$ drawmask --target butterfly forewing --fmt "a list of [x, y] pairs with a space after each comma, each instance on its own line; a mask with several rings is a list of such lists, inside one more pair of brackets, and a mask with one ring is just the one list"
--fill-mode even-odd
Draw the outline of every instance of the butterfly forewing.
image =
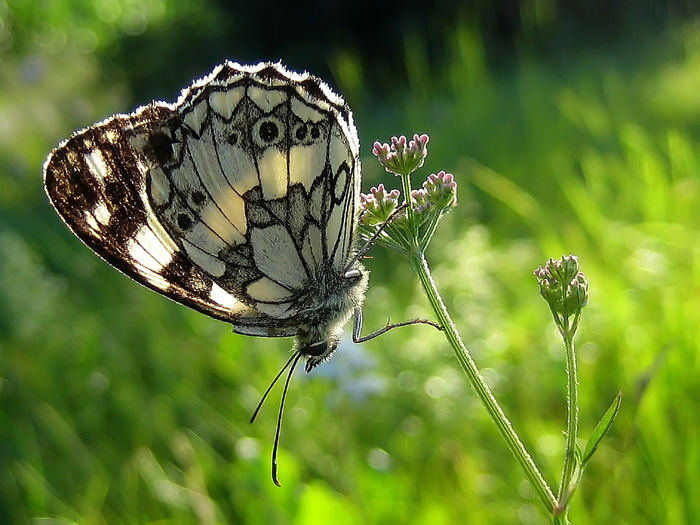
[[341, 272], [351, 257], [359, 192], [359, 144], [349, 108], [325, 84], [310, 76], [291, 73], [275, 63], [247, 67], [227, 62], [183, 92], [177, 104], [154, 103], [128, 115], [118, 115], [78, 133], [54, 150], [45, 165], [45, 185], [53, 206], [73, 231], [100, 256], [137, 281], [177, 301], [212, 316], [233, 323], [236, 331], [250, 335], [293, 336], [303, 322], [309, 286], [324, 272]]

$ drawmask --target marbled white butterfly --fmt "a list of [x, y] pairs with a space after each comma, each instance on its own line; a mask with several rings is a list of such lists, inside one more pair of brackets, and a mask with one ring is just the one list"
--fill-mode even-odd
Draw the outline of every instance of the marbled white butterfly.
[[292, 363], [287, 383], [298, 360], [305, 356], [307, 372], [331, 356], [337, 347], [344, 324], [355, 311], [354, 341], [359, 342], [406, 323], [390, 324], [368, 336], [360, 337], [362, 304], [369, 277], [355, 248], [360, 184], [359, 142], [351, 111], [342, 98], [315, 76], [290, 72], [280, 64], [262, 63], [247, 67], [227, 61], [183, 91], [176, 103], [154, 102], [127, 115], [118, 114], [74, 134], [50, 153], [44, 168], [44, 185], [51, 202], [70, 229], [99, 256], [136, 281], [178, 302], [233, 325], [234, 333], [272, 337], [296, 336], [296, 351], [278, 376]]

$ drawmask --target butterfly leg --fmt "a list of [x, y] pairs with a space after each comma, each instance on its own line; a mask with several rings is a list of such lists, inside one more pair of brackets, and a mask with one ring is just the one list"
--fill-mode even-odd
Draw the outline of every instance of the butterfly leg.
[[396, 323], [391, 323], [389, 318], [385, 326], [365, 336], [361, 336], [363, 317], [362, 310], [358, 308], [355, 313], [352, 338], [354, 343], [361, 343], [379, 336], [394, 328], [416, 324], [426, 324], [434, 327], [439, 330], [443, 330], [441, 326], [429, 320], [421, 319], [417, 319]]
[[345, 268], [346, 273], [354, 264], [354, 263], [364, 256], [374, 244], [383, 231], [407, 206], [405, 203], [393, 211], [384, 223], [383, 222], [374, 234], [363, 246], [348, 263]]

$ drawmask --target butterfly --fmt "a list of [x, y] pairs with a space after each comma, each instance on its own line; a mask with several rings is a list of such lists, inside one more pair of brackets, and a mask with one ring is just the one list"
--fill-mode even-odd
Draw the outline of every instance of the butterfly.
[[97, 255], [137, 282], [188, 307], [233, 325], [233, 332], [250, 336], [296, 337], [295, 351], [265, 393], [252, 419], [276, 381], [291, 364], [284, 389], [273, 452], [273, 479], [277, 485], [276, 456], [284, 401], [291, 374], [300, 358], [306, 358], [306, 372], [333, 356], [345, 325], [354, 313], [353, 341], [362, 342], [392, 328], [425, 320], [391, 324], [362, 338], [362, 308], [369, 274], [360, 261], [364, 250], [356, 250], [360, 183], [359, 139], [351, 111], [341, 96], [314, 75], [291, 72], [279, 63], [262, 63], [248, 66], [226, 61], [182, 91], [176, 103], [154, 102], [127, 114], [118, 114], [73, 134], [51, 152], [44, 166], [44, 186], [52, 205], [68, 227]]

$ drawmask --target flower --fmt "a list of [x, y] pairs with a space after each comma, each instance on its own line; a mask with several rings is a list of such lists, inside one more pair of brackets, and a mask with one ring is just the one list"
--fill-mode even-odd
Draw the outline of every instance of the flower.
[[407, 175], [411, 173], [422, 166], [428, 153], [427, 146], [430, 137], [426, 134], [419, 135], [414, 133], [413, 139], [408, 142], [405, 136], [395, 137], [391, 137], [391, 145], [385, 143], [375, 142], [373, 146], [372, 152], [386, 171], [398, 175]]
[[[429, 138], [426, 134], [414, 134], [412, 140], [407, 140], [405, 136], [391, 138], [390, 144], [375, 142], [372, 151], [387, 172], [402, 177], [403, 196], [398, 190], [386, 191], [383, 185], [371, 189], [370, 194], [361, 194], [360, 232], [364, 239], [385, 246], [405, 255], [426, 250], [440, 220], [449, 209], [457, 204], [457, 185], [453, 175], [444, 171], [429, 175], [421, 187], [413, 190], [411, 186], [410, 174], [422, 166], [427, 155]], [[399, 209], [399, 198], [403, 203]]]
[[411, 197], [414, 213], [418, 214], [426, 212], [431, 206], [431, 203], [428, 197], [428, 195], [425, 189], [417, 189], [411, 191]]
[[457, 184], [452, 174], [441, 171], [437, 174], [430, 174], [422, 186], [426, 194], [426, 200], [441, 209], [455, 206], [457, 203]]
[[581, 310], [588, 302], [588, 283], [583, 273], [579, 271], [579, 265], [577, 256], [562, 256], [561, 260], [555, 260], [550, 258], [544, 266], [540, 266], [533, 272], [540, 287], [541, 294], [556, 314], [566, 316], [579, 314]]
[[398, 205], [398, 199], [401, 193], [396, 189], [387, 191], [382, 183], [376, 187], [372, 187], [369, 194], [360, 194], [360, 204], [362, 212], [360, 219], [361, 223], [368, 226], [373, 226], [382, 224], [387, 221]]
[[415, 225], [418, 229], [420, 234], [420, 226], [430, 218], [431, 214], [436, 212], [434, 205], [429, 201], [427, 192], [423, 189], [411, 190], [411, 198], [413, 210], [413, 214], [415, 221]]

